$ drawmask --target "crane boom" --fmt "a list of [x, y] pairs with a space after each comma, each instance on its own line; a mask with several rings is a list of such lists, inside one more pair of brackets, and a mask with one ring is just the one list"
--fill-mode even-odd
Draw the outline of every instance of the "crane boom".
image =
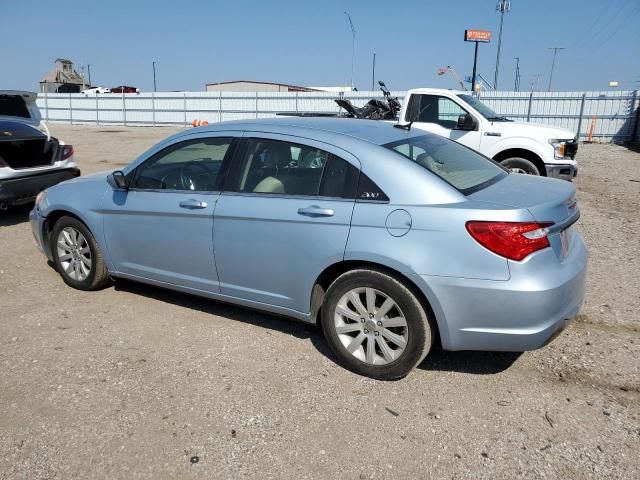
[[466, 91], [467, 89], [463, 82], [460, 78], [457, 73], [453, 68], [452, 66], [447, 66], [448, 71], [449, 71], [454, 78], [455, 78], [462, 88], [462, 89]]
[[443, 68], [439, 68], [437, 72], [437, 75], [441, 76], [448, 72], [452, 75], [455, 80], [459, 83], [462, 89], [466, 91], [468, 90], [465, 85], [463, 81], [460, 78], [457, 73], [453, 68], [452, 66], [448, 65], [447, 67]]

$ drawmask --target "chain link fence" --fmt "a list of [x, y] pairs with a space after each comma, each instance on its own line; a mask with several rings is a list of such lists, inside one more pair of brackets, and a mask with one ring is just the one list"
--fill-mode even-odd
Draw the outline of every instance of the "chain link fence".
[[[340, 109], [334, 101], [336, 93], [317, 92], [158, 92], [134, 94], [39, 94], [37, 103], [46, 121], [103, 125], [189, 125], [195, 120], [205, 120], [211, 123], [232, 120], [272, 117], [279, 113], [298, 112], [338, 113]], [[640, 92], [635, 91], [580, 92], [485, 92], [480, 98], [499, 114], [518, 120], [540, 123], [567, 128], [578, 133], [581, 140], [592, 139], [599, 142], [640, 143]], [[343, 95], [357, 106], [363, 106], [369, 98], [382, 98], [381, 92], [349, 92]], [[397, 91], [391, 94], [402, 100], [407, 92]]]

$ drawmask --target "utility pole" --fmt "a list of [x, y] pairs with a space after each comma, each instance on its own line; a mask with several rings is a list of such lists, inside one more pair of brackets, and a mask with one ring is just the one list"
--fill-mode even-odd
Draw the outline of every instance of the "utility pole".
[[520, 89], [520, 76], [519, 63], [520, 57], [513, 57], [516, 61], [515, 77], [514, 86], [514, 92], [518, 92]]
[[499, 67], [501, 47], [502, 40], [503, 26], [504, 14], [510, 11], [510, 1], [506, 0], [500, 0], [496, 7], [496, 11], [500, 12], [500, 23], [498, 44], [497, 51], [496, 63], [494, 79], [494, 90], [497, 90], [498, 86], [498, 81]]
[[87, 64], [88, 75], [89, 87], [89, 88], [92, 87], [91, 78], [91, 73], [90, 64]]
[[154, 92], [158, 91], [157, 90], [156, 79], [156, 68], [155, 70], [156, 62], [154, 61], [152, 62], [153, 72], [153, 76]]
[[534, 75], [534, 79], [531, 83], [531, 92], [536, 91], [537, 87], [538, 87], [538, 83], [543, 74], [542, 74], [539, 73]]
[[472, 94], [477, 95], [476, 86], [477, 67], [478, 43], [477, 41], [473, 43], [475, 43], [474, 54], [474, 59], [472, 73], [472, 83], [471, 81], [472, 89]]
[[376, 53], [373, 53], [373, 57], [372, 76], [372, 84], [371, 91], [373, 91], [375, 87], [375, 73], [376, 57]]
[[352, 48], [351, 71], [351, 89], [353, 92], [354, 84], [354, 78], [353, 80], [354, 72], [354, 61], [355, 47], [355, 43], [356, 31], [349, 13], [345, 11], [344, 14], [347, 16], [352, 33]]
[[555, 65], [556, 57], [558, 50], [563, 50], [566, 48], [562, 47], [550, 47], [549, 49], [554, 51], [551, 69], [549, 80], [548, 89], [548, 91], [551, 91], [552, 82], [554, 69]]

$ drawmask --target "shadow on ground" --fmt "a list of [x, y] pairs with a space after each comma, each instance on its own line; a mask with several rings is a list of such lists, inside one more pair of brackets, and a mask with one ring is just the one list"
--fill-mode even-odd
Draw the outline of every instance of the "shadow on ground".
[[5, 226], [10, 226], [20, 224], [29, 221], [29, 212], [33, 206], [32, 204], [10, 207], [5, 211], [0, 211], [0, 227]]
[[417, 367], [422, 370], [433, 371], [455, 372], [479, 375], [485, 375], [496, 374], [506, 370], [513, 365], [522, 354], [514, 352], [483, 352], [469, 351], [451, 352], [445, 351], [440, 348], [434, 348], [427, 358]]
[[[207, 299], [126, 280], [118, 280], [115, 284], [116, 291], [124, 291], [156, 300], [214, 315], [222, 316], [229, 319], [246, 323], [262, 328], [279, 331], [304, 340], [308, 339], [319, 352], [337, 365], [337, 359], [329, 348], [320, 328], [284, 317], [280, 317]], [[465, 373], [479, 375], [487, 375], [499, 373], [507, 369], [520, 357], [521, 353], [485, 352], [448, 352], [436, 347], [417, 368], [421, 370]]]

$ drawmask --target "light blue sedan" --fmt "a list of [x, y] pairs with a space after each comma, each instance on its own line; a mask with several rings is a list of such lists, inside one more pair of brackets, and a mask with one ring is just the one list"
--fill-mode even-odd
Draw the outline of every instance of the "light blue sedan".
[[319, 324], [341, 364], [358, 373], [383, 380], [403, 377], [421, 362], [437, 341], [446, 350], [522, 351], [542, 347], [578, 312], [584, 298], [587, 250], [574, 224], [579, 217], [573, 184], [565, 181], [507, 173], [501, 166], [465, 147], [441, 137], [381, 122], [333, 118], [282, 118], [217, 124], [178, 133], [148, 150], [121, 171], [86, 176], [51, 187], [39, 195], [30, 219], [37, 243], [69, 286], [85, 290], [101, 289], [112, 279], [125, 278]]

